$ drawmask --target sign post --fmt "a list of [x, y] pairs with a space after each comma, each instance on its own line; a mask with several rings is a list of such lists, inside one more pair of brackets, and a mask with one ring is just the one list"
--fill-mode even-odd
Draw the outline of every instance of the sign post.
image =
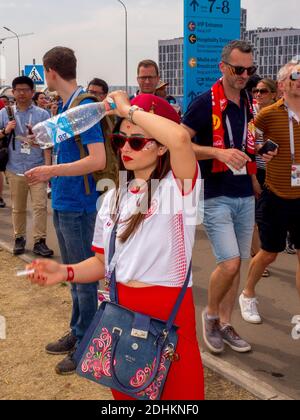
[[184, 106], [185, 111], [189, 105], [197, 96], [210, 89], [220, 76], [219, 64], [223, 47], [231, 41], [235, 39], [240, 39], [241, 0], [184, 0], [184, 97]]

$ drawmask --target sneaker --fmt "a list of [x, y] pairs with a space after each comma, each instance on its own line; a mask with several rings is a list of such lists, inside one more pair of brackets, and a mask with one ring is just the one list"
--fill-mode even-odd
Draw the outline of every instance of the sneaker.
[[0, 197], [0, 208], [5, 208], [6, 207], [6, 203], [4, 201], [2, 197]]
[[73, 357], [75, 350], [74, 350], [68, 354], [68, 356], [59, 363], [57, 365], [55, 369], [56, 373], [63, 376], [71, 375], [75, 373], [76, 371], [77, 365]]
[[241, 311], [241, 315], [243, 319], [247, 322], [254, 324], [261, 324], [262, 320], [260, 316], [257, 308], [258, 302], [256, 298], [246, 298], [243, 292], [239, 298], [239, 302]]
[[271, 275], [269, 270], [267, 268], [262, 275], [263, 278], [269, 278]]
[[244, 340], [239, 336], [231, 325], [227, 325], [220, 330], [223, 340], [223, 342], [229, 346], [233, 350], [239, 353], [244, 353], [249, 352], [252, 350], [251, 345]]
[[22, 237], [15, 239], [15, 242], [13, 250], [13, 254], [16, 255], [20, 255], [25, 253], [25, 250], [26, 240]]
[[48, 258], [53, 256], [54, 254], [53, 250], [50, 250], [46, 244], [46, 243], [45, 239], [40, 239], [39, 241], [35, 243], [33, 251], [36, 255], [42, 256], [44, 258]]
[[70, 332], [56, 342], [48, 344], [45, 349], [46, 353], [53, 355], [63, 355], [68, 354], [75, 349], [75, 346], [77, 342], [77, 338]]
[[223, 352], [224, 350], [224, 345], [221, 333], [220, 332], [220, 323], [219, 318], [218, 318], [211, 320], [208, 319], [206, 310], [204, 310], [202, 314], [203, 330], [203, 335], [204, 341], [206, 345], [211, 352], [215, 354], [219, 354]]

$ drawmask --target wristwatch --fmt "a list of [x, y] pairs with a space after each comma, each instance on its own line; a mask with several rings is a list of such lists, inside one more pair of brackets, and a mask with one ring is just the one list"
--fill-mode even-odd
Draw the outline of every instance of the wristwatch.
[[4, 136], [6, 136], [5, 130], [7, 129], [5, 128], [4, 127], [1, 131], [1, 134]]
[[140, 110], [138, 111], [143, 111], [145, 110], [135, 105], [134, 105], [130, 107], [128, 115], [126, 119], [131, 123], [135, 125], [136, 125], [134, 121], [133, 120], [133, 115], [136, 111]]

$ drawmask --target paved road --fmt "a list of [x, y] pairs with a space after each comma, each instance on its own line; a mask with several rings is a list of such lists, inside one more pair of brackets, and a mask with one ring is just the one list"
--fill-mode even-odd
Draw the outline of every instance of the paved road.
[[[293, 326], [291, 322], [294, 315], [300, 314], [299, 300], [295, 286], [295, 273], [297, 262], [296, 257], [283, 254], [271, 268], [272, 278], [262, 281], [258, 289], [260, 306], [259, 307], [264, 319], [263, 325], [253, 326], [242, 321], [237, 309], [234, 315], [234, 325], [240, 334], [253, 345], [253, 352], [246, 355], [240, 355], [228, 349], [220, 359], [231, 363], [233, 371], [239, 368], [254, 376], [258, 385], [264, 382], [272, 386], [280, 392], [294, 399], [300, 399], [300, 341], [293, 340], [291, 334]], [[194, 269], [195, 297], [199, 330], [199, 337], [202, 348], [203, 341], [201, 334], [201, 312], [207, 301], [207, 288], [209, 276], [215, 265], [214, 258], [211, 251], [210, 245], [202, 228], [198, 228], [197, 239], [194, 254]], [[12, 244], [12, 230], [10, 216], [10, 207], [0, 211], [0, 240]], [[51, 220], [51, 211], [49, 205], [49, 232], [48, 243], [55, 251], [56, 256], [59, 257], [59, 251]], [[28, 228], [29, 235], [27, 248], [32, 249], [32, 241], [30, 237], [31, 223], [29, 219]], [[244, 283], [247, 271], [247, 263], [243, 268], [243, 281]], [[9, 205], [8, 192], [6, 188], [4, 196]]]

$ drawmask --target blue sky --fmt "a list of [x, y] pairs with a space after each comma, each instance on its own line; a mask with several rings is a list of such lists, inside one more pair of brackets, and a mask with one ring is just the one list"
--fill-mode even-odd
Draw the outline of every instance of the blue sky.
[[[78, 80], [84, 85], [91, 77], [98, 76], [104, 78], [111, 84], [124, 83], [124, 12], [120, 4], [114, 0], [0, 0], [0, 27], [7, 26], [19, 33], [35, 32], [34, 36], [21, 39], [21, 57], [22, 65], [31, 64], [34, 57], [40, 62], [43, 55], [47, 50], [57, 45], [63, 45], [75, 49], [79, 62]], [[128, 8], [129, 20], [129, 79], [131, 84], [135, 84], [136, 65], [139, 60], [146, 58], [158, 59], [158, 40], [182, 36], [183, 26], [183, 0], [124, 0]], [[288, 9], [281, 0], [242, 0], [242, 5], [248, 9], [248, 23], [251, 28], [258, 26], [300, 26], [299, 19], [299, 0], [288, 0]], [[7, 67], [6, 75], [9, 82], [17, 73], [17, 44], [15, 40], [5, 41], [2, 51], [6, 59]], [[9, 35], [4, 29], [0, 29], [0, 38]]]

